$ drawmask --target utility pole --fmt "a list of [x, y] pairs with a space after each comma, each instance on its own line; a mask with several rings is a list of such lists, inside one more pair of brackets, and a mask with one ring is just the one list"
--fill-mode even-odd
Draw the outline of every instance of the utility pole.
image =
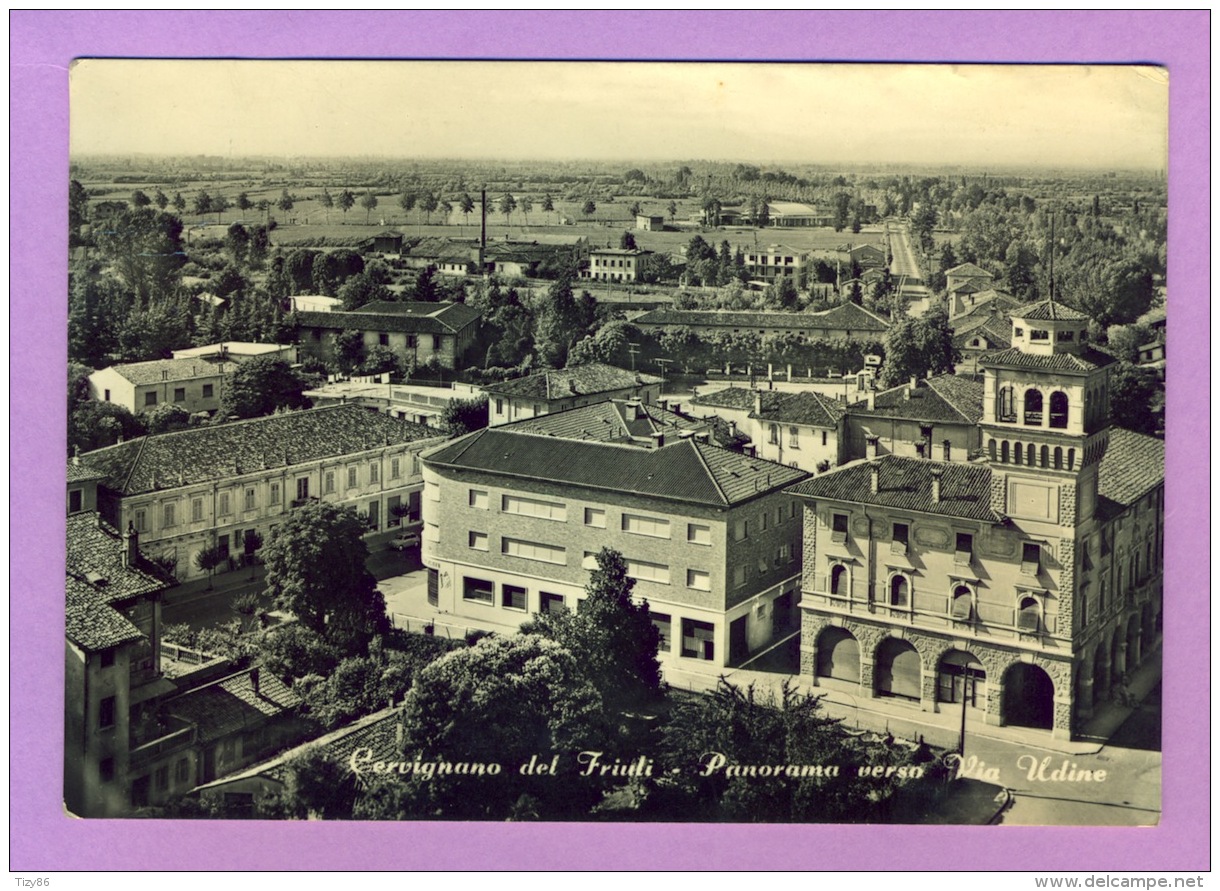
[[635, 372], [635, 358], [640, 350], [640, 343], [630, 342], [628, 344], [628, 351], [631, 357], [631, 370]]
[[661, 394], [664, 395], [665, 385], [665, 379], [668, 365], [672, 364], [674, 360], [665, 358], [659, 358], [655, 360], [656, 364], [660, 366], [662, 370], [662, 375]]

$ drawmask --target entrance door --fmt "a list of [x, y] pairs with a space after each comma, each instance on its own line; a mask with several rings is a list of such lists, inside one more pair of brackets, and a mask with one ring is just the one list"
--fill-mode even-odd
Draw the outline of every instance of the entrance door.
[[749, 650], [747, 634], [747, 617], [743, 616], [730, 623], [729, 634], [730, 660], [735, 663], [740, 661], [748, 656]]
[[876, 690], [878, 695], [902, 698], [918, 701], [921, 697], [921, 665], [918, 653], [910, 643], [889, 637], [878, 650], [877, 665]]
[[1038, 666], [1018, 662], [1005, 675], [1003, 687], [1004, 705], [1004, 720], [1006, 724], [1052, 730], [1054, 709], [1054, 685], [1048, 674]]
[[817, 675], [858, 684], [860, 680], [860, 663], [858, 642], [847, 630], [835, 627], [828, 627], [822, 633], [818, 642]]

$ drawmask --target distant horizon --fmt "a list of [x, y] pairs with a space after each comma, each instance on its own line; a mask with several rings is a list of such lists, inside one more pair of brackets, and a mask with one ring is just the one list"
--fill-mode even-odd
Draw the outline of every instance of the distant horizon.
[[70, 157], [104, 156], [317, 158], [656, 164], [694, 155], [721, 163], [934, 167], [961, 167], [1161, 171], [1168, 167], [1168, 72], [1152, 66], [742, 63], [706, 62], [442, 62], [77, 59], [70, 68]]

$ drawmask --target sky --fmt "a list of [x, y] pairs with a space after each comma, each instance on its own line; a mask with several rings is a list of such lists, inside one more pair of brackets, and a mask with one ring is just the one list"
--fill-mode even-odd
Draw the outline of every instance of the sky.
[[1065, 66], [665, 63], [292, 61], [80, 59], [70, 69], [72, 155], [140, 153], [174, 155], [372, 156], [434, 158], [647, 161], [698, 159], [756, 163], [874, 163], [1165, 169], [1168, 150], [1168, 73], [1162, 68], [1127, 66]]

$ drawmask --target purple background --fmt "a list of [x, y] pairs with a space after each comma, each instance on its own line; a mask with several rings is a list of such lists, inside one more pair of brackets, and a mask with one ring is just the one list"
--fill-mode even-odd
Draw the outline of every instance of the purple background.
[[[1209, 867], [1209, 514], [1209, 156], [1209, 11], [1180, 13], [858, 13], [787, 12], [615, 13], [11, 12], [11, 535], [11, 869], [685, 869], [1205, 869]], [[1172, 274], [1166, 579], [1163, 818], [1158, 828], [980, 828], [692, 825], [364, 824], [107, 821], [68, 820], [62, 810], [63, 483], [65, 422], [68, 64], [74, 56], [659, 59], [1062, 62], [1156, 63], [1170, 70], [1170, 265]], [[1196, 369], [1189, 387], [1179, 381], [1187, 366]]]

